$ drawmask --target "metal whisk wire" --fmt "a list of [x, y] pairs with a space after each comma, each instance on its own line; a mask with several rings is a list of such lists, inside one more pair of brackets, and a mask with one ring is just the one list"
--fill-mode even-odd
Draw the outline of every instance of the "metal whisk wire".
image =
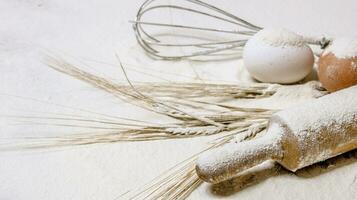
[[[242, 49], [249, 37], [254, 34], [262, 28], [252, 24], [228, 12], [218, 8], [217, 7], [199, 0], [176, 0], [172, 3], [160, 3], [160, 0], [146, 0], [138, 10], [135, 21], [132, 21], [136, 38], [140, 46], [150, 55], [162, 59], [179, 59], [200, 56], [213, 55], [219, 52], [231, 49]], [[186, 25], [171, 23], [166, 23], [145, 21], [144, 16], [150, 12], [157, 10], [163, 11], [161, 10], [166, 9], [179, 11], [211, 18], [223, 21], [233, 25], [237, 28], [231, 30], [205, 27], [202, 26]], [[167, 27], [175, 29], [213, 32], [223, 34], [230, 34], [240, 37], [234, 40], [232, 39], [227, 39], [222, 41], [214, 40], [199, 42], [167, 42], [162, 40], [159, 36], [154, 33], [149, 33], [145, 28], [145, 26], [162, 27]], [[159, 48], [166, 48], [167, 50], [177, 48], [182, 48], [184, 47], [191, 48], [189, 53], [175, 53], [170, 55], [166, 50], [159, 50]], [[184, 2], [189, 4], [185, 6], [179, 4]], [[207, 11], [199, 10], [201, 9], [207, 9]]]

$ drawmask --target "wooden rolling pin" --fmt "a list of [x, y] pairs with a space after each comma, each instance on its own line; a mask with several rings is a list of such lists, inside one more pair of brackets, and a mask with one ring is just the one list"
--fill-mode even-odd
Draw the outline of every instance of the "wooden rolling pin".
[[234, 177], [236, 174], [270, 159], [274, 160], [287, 169], [293, 171], [357, 148], [357, 85], [349, 88], [330, 94], [295, 107], [278, 112], [271, 117], [267, 131], [265, 135], [256, 139], [238, 143], [229, 143], [223, 146], [204, 153], [198, 158], [196, 166], [196, 171], [199, 177], [206, 182], [217, 183]]

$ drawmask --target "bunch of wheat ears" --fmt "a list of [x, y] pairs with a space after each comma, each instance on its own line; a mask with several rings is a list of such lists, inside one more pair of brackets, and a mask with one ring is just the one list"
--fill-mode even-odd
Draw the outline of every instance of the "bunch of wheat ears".
[[180, 139], [207, 136], [217, 134], [222, 135], [209, 143], [206, 148], [183, 161], [149, 183], [120, 197], [127, 199], [184, 199], [196, 188], [202, 183], [195, 172], [195, 160], [200, 153], [232, 141], [242, 141], [252, 138], [258, 133], [264, 131], [270, 117], [277, 110], [269, 109], [238, 107], [224, 102], [239, 99], [249, 99], [266, 98], [272, 96], [280, 86], [273, 84], [255, 84], [246, 86], [234, 84], [210, 83], [146, 83], [134, 84], [128, 79], [124, 68], [120, 65], [127, 80], [126, 84], [115, 82], [88, 72], [60, 57], [47, 56], [47, 65], [60, 72], [85, 82], [120, 99], [145, 109], [174, 119], [175, 123], [157, 124], [143, 121], [93, 113], [96, 117], [91, 120], [88, 116], [62, 115], [37, 117], [25, 116], [15, 116], [28, 120], [39, 120], [46, 124], [75, 127], [82, 123], [86, 124], [86, 128], [92, 128], [94, 133], [86, 133], [47, 137], [32, 137], [20, 138], [10, 141], [2, 141], [0, 147], [2, 151], [10, 150], [56, 148], [103, 143], [126, 142], [172, 139]]

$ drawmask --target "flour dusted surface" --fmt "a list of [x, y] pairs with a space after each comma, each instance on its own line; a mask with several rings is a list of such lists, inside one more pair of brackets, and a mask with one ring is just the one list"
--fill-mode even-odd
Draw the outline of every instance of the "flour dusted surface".
[[256, 34], [257, 38], [273, 46], [295, 46], [300, 47], [304, 45], [305, 43], [302, 36], [299, 35], [285, 29], [279, 28], [281, 29], [271, 29], [267, 28], [262, 31], [261, 31]]
[[273, 116], [273, 118], [285, 124], [291, 133], [297, 139], [299, 152], [300, 151], [298, 169], [316, 162], [324, 160], [334, 155], [340, 154], [335, 150], [341, 147], [340, 146], [356, 140], [357, 122], [357, 86], [349, 88], [303, 104], [294, 108], [279, 112]]
[[357, 144], [357, 86], [355, 86], [305, 103], [295, 107], [281, 111], [273, 115], [266, 133], [262, 136], [252, 140], [241, 142], [232, 142], [223, 146], [204, 153], [198, 158], [196, 166], [197, 173], [202, 180], [213, 183], [220, 182], [231, 178], [236, 174], [255, 166], [267, 160], [274, 159], [290, 171], [295, 171], [306, 166], [319, 162], [356, 148]]

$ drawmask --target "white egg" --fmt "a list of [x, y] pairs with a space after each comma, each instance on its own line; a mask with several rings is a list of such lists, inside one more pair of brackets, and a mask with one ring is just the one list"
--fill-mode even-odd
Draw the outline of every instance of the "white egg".
[[284, 29], [263, 29], [250, 38], [244, 47], [243, 56], [243, 61], [246, 68], [252, 77], [262, 82], [276, 83], [280, 83], [284, 84], [297, 82], [307, 76], [312, 70], [314, 62], [314, 56], [310, 47], [304, 42], [303, 37]]

